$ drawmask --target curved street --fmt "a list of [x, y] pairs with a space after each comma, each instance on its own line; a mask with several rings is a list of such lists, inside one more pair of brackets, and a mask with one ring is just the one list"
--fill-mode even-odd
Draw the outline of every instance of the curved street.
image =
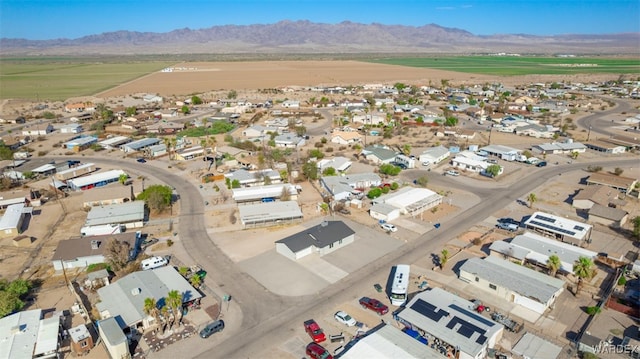
[[[242, 323], [237, 330], [220, 343], [199, 341], [196, 348], [190, 342], [199, 338], [192, 339], [177, 343], [173, 349], [187, 350], [193, 353], [202, 352], [196, 357], [205, 358], [254, 357], [277, 342], [286, 341], [290, 336], [289, 329], [298, 328], [301, 322], [317, 313], [329, 310], [336, 305], [357, 296], [358, 291], [368, 285], [367, 278], [381, 270], [388, 268], [395, 263], [413, 263], [422, 257], [436, 252], [449, 240], [461, 234], [490, 214], [504, 207], [543, 184], [548, 180], [567, 171], [580, 170], [585, 166], [584, 162], [541, 168], [528, 168], [532, 173], [528, 173], [514, 185], [504, 185], [491, 188], [479, 187], [459, 181], [451, 181], [447, 176], [438, 176], [434, 183], [444, 184], [451, 188], [472, 192], [481, 199], [478, 203], [447, 222], [443, 222], [440, 230], [429, 232], [389, 253], [372, 263], [355, 271], [316, 295], [300, 297], [285, 297], [276, 295], [266, 290], [261, 284], [244, 272], [220, 250], [209, 236], [204, 223], [204, 202], [196, 186], [178, 175], [153, 166], [138, 166], [130, 161], [100, 157], [80, 157], [75, 159], [89, 160], [144, 173], [174, 187], [178, 194], [181, 207], [177, 228], [182, 244], [195, 263], [200, 263], [210, 275], [205, 283], [214, 280], [216, 287], [222, 288], [234, 298], [231, 304], [238, 306], [242, 314]], [[626, 166], [637, 165], [637, 160], [595, 161], [588, 164], [606, 166]]]

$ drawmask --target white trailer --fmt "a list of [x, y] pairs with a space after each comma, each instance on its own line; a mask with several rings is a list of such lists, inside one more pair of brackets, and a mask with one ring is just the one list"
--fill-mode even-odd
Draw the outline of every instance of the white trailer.
[[92, 236], [105, 235], [118, 234], [124, 232], [124, 226], [120, 224], [104, 224], [106, 225], [87, 226], [81, 227], [81, 236], [84, 237]]

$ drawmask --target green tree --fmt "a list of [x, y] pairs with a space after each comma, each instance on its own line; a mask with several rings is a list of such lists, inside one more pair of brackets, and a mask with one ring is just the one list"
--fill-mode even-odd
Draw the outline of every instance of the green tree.
[[399, 184], [396, 182], [391, 183], [391, 187], [390, 185], [391, 190], [395, 190], [394, 191], [398, 189], [399, 188]]
[[3, 145], [1, 146], [0, 147], [0, 159], [3, 160], [12, 160], [13, 158], [13, 151], [8, 147]]
[[308, 153], [309, 157], [315, 158], [318, 159], [318, 160], [323, 158], [324, 157], [324, 153], [319, 149], [316, 148], [316, 149], [309, 150]]
[[426, 187], [428, 183], [429, 180], [427, 176], [422, 176], [416, 179], [416, 184], [422, 187]]
[[487, 173], [491, 175], [491, 177], [495, 177], [499, 175], [501, 170], [501, 166], [496, 164], [494, 164], [489, 166], [488, 166], [485, 171]]
[[49, 111], [46, 111], [42, 113], [42, 117], [46, 119], [55, 119], [56, 117], [57, 116], [53, 113]]
[[149, 298], [145, 298], [143, 306], [143, 310], [147, 315], [152, 317], [153, 318], [156, 325], [160, 325], [159, 311], [156, 300], [153, 298], [147, 297]]
[[601, 312], [601, 308], [598, 306], [589, 306], [591, 307], [587, 307], [585, 311], [588, 315], [592, 316], [600, 313]]
[[203, 103], [202, 99], [199, 97], [194, 95], [194, 96], [191, 97], [191, 101], [192, 105], [199, 105]]
[[584, 279], [591, 278], [593, 275], [594, 268], [593, 267], [593, 262], [591, 258], [582, 256], [575, 261], [573, 268], [574, 273], [578, 279], [576, 290], [576, 296], [580, 292]]
[[336, 176], [337, 174], [335, 168], [331, 167], [327, 167], [329, 168], [324, 169], [322, 173], [323, 176]]
[[527, 197], [527, 201], [529, 204], [529, 208], [532, 208], [534, 203], [538, 200], [536, 195], [534, 193], [530, 193]]
[[382, 190], [379, 188], [371, 188], [367, 194], [367, 198], [372, 199], [379, 197], [382, 195]]
[[570, 154], [571, 158], [575, 160], [576, 159], [578, 158], [579, 154], [580, 153], [576, 151], [572, 151]]
[[128, 117], [134, 116], [137, 112], [137, 108], [133, 106], [129, 107], [126, 107], [125, 110], [125, 115]]
[[447, 249], [443, 249], [440, 254], [439, 258], [439, 262], [442, 270], [448, 261], [449, 257], [449, 253]]
[[25, 303], [17, 296], [9, 292], [5, 291], [0, 291], [0, 318], [4, 317], [20, 310], [24, 307]]
[[241, 186], [240, 181], [236, 179], [233, 179], [231, 183], [231, 187], [235, 189], [240, 188]]
[[198, 275], [193, 275], [189, 280], [191, 285], [195, 288], [199, 288], [201, 284], [202, 280], [202, 278]]
[[556, 255], [554, 254], [549, 257], [547, 261], [547, 268], [549, 272], [549, 274], [554, 278], [557, 272], [561, 267], [561, 263], [560, 258]]
[[118, 178], [119, 183], [122, 183], [120, 184], [125, 185], [129, 177], [127, 176], [129, 175], [122, 173]]
[[456, 126], [458, 122], [458, 118], [452, 116], [448, 116], [450, 117], [447, 117], [444, 123], [445, 126], [450, 127], [454, 127]]
[[190, 109], [189, 106], [185, 105], [184, 104], [181, 108], [181, 112], [184, 114], [188, 114], [190, 113]]
[[380, 166], [379, 171], [380, 173], [392, 176], [396, 176], [401, 172], [401, 168], [397, 166], [389, 164], [384, 164]]
[[315, 161], [311, 161], [305, 163], [302, 168], [302, 172], [305, 177], [309, 180], [317, 180], [318, 178], [318, 173], [317, 164]]
[[137, 200], [144, 200], [149, 209], [157, 212], [163, 212], [167, 207], [171, 205], [172, 201], [173, 191], [171, 187], [163, 185], [153, 185], [146, 188], [142, 193], [138, 195]]
[[236, 99], [237, 97], [237, 91], [233, 90], [232, 90], [230, 91], [229, 91], [227, 96], [229, 100], [230, 99]]
[[637, 216], [632, 219], [633, 231], [633, 235], [634, 235], [636, 240], [640, 240], [640, 216]]
[[170, 309], [175, 319], [170, 323], [180, 323], [182, 318], [182, 300], [183, 302], [182, 294], [177, 290], [170, 290], [166, 298], [166, 302]]
[[410, 144], [404, 144], [402, 147], [402, 151], [404, 155], [409, 156], [411, 154], [411, 150], [412, 148]]
[[618, 167], [617, 166], [614, 170], [614, 174], [617, 176], [623, 175], [621, 174], [625, 171], [622, 168]]

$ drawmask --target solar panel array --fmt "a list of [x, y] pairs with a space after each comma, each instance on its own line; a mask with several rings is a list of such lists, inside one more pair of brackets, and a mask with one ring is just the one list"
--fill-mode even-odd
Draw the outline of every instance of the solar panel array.
[[496, 323], [478, 314], [472, 312], [455, 304], [450, 304], [449, 307], [472, 318], [477, 321], [488, 327], [490, 327], [496, 324]]
[[558, 232], [569, 235], [574, 236], [576, 235], [576, 232], [567, 230], [562, 228], [560, 228], [544, 223], [536, 221], [530, 221], [529, 224], [531, 224], [546, 228], [555, 232]]
[[439, 322], [440, 319], [445, 316], [447, 316], [450, 314], [447, 311], [440, 309], [436, 311], [437, 308], [432, 304], [424, 301], [425, 300], [419, 299], [409, 308], [423, 315], [436, 322]]
[[453, 329], [458, 323], [460, 326], [456, 332], [466, 338], [470, 339], [472, 335], [477, 332], [481, 335], [476, 339], [476, 343], [483, 345], [488, 338], [485, 336], [486, 330], [482, 329], [475, 325], [458, 317], [454, 317], [454, 318], [450, 320], [446, 327], [449, 329]]
[[554, 218], [549, 217], [538, 214], [538, 215], [535, 216], [536, 219], [539, 219], [547, 222], [554, 223], [556, 222], [556, 219]]

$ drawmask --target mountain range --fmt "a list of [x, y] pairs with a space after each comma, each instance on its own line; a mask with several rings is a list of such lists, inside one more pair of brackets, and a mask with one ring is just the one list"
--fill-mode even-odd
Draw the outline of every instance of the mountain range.
[[345, 54], [372, 53], [443, 54], [495, 53], [499, 52], [529, 54], [637, 54], [640, 44], [640, 33], [632, 33], [581, 35], [571, 34], [547, 36], [539, 36], [523, 34], [501, 34], [486, 36], [478, 36], [464, 30], [431, 24], [420, 26], [388, 25], [375, 23], [365, 24], [345, 21], [337, 24], [316, 23], [308, 21], [285, 21], [272, 24], [238, 25], [226, 25], [194, 30], [186, 28], [163, 33], [123, 31], [109, 32], [72, 39], [35, 40], [0, 38], [0, 47], [4, 55], [100, 55], [205, 54]]

